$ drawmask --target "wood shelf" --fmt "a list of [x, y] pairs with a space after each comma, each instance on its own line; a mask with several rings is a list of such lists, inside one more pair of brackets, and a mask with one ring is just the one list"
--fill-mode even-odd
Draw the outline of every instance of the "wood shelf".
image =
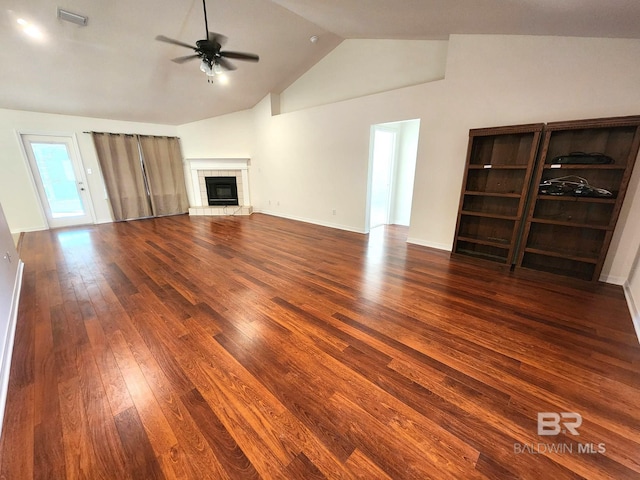
[[483, 191], [464, 191], [463, 195], [480, 196], [494, 197], [507, 198], [521, 198], [521, 195], [517, 193], [499, 193]]
[[624, 171], [627, 167], [615, 164], [556, 164], [544, 163], [544, 170], [620, 170]]
[[[622, 205], [640, 145], [640, 116], [551, 123], [545, 127], [538, 163], [532, 184], [527, 220], [523, 228], [522, 248], [518, 258], [518, 266], [593, 281], [598, 281]], [[539, 193], [538, 186], [544, 181], [573, 175], [583, 177], [592, 187], [605, 189], [612, 193], [613, 197], [556, 196]], [[596, 152], [613, 158], [614, 164], [552, 164], [552, 159], [572, 152]]]
[[506, 256], [497, 255], [466, 249], [460, 248], [454, 253], [459, 254], [467, 255], [476, 258], [497, 262], [501, 263], [505, 263]]
[[496, 214], [492, 214], [483, 212], [479, 212], [463, 210], [459, 213], [462, 215], [475, 216], [480, 217], [500, 219], [513, 221], [518, 220], [517, 216], [502, 215]]
[[[640, 147], [640, 116], [633, 116], [490, 128], [470, 129], [465, 171], [459, 205], [453, 253], [585, 280], [598, 281]], [[611, 192], [611, 197], [540, 194], [539, 187], [542, 182], [575, 175], [585, 179], [589, 186]], [[612, 164], [566, 164], [552, 163], [554, 159], [575, 152], [594, 152], [614, 159]]]
[[590, 262], [582, 262], [559, 257], [550, 257], [540, 254], [528, 252], [519, 268], [539, 271], [560, 276], [567, 276], [567, 270], [572, 272], [571, 277], [581, 280], [591, 281], [597, 266]]
[[597, 257], [592, 257], [578, 256], [572, 255], [566, 250], [556, 250], [556, 251], [544, 249], [527, 247], [523, 250], [528, 253], [533, 253], [546, 256], [562, 258], [585, 263], [590, 263], [595, 264], [599, 261]]
[[500, 239], [488, 239], [467, 237], [463, 236], [459, 236], [458, 239], [461, 241], [478, 244], [501, 248], [509, 247], [509, 240], [505, 239], [500, 241], [496, 241]]
[[600, 203], [615, 204], [617, 200], [615, 197], [592, 197], [578, 196], [558, 195], [538, 194], [538, 200], [547, 201], [554, 201], [575, 202], [596, 203]]
[[470, 130], [465, 172], [458, 213], [453, 253], [510, 265], [515, 259], [516, 242], [520, 234], [527, 199], [526, 194], [531, 180], [540, 137], [542, 133], [542, 124], [527, 125]]
[[469, 165], [468, 169], [483, 170], [527, 170], [527, 165], [501, 165], [497, 164], [495, 165], [490, 164], [484, 165]]
[[575, 222], [555, 220], [550, 219], [538, 218], [533, 218], [528, 221], [535, 223], [552, 225], [565, 226], [579, 228], [586, 228], [600, 230], [608, 230], [611, 229], [607, 226], [602, 225], [590, 224]]

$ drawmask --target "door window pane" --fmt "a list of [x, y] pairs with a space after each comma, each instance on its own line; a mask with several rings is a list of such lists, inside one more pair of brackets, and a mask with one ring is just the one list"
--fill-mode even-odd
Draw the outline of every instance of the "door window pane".
[[72, 163], [65, 144], [45, 143], [31, 143], [32, 150], [36, 161], [53, 218], [76, 216], [85, 214], [83, 206], [78, 190]]

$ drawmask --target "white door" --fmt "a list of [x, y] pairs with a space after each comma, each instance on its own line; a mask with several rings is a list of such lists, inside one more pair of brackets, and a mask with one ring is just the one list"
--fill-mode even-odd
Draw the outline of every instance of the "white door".
[[40, 198], [49, 226], [53, 228], [94, 223], [93, 215], [90, 208], [91, 200], [82, 173], [82, 166], [74, 144], [73, 137], [61, 136], [21, 135], [22, 139]]

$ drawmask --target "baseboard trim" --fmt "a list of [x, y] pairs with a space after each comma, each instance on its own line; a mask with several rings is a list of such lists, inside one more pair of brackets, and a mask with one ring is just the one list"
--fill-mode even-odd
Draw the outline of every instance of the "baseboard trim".
[[22, 229], [17, 231], [11, 230], [10, 231], [12, 235], [17, 235], [23, 233], [27, 233], [41, 231], [45, 231], [49, 229], [47, 226], [41, 226], [43, 227], [38, 227]]
[[24, 264], [20, 259], [16, 276], [13, 293], [5, 344], [1, 346], [2, 350], [0, 353], [1, 357], [0, 364], [0, 436], [2, 428], [6, 405], [11, 364], [18, 314], [19, 302], [22, 284]]
[[599, 279], [600, 282], [616, 285], [624, 286], [625, 283], [627, 279], [622, 277], [613, 276], [607, 275], [601, 275]]
[[629, 286], [629, 282], [624, 282], [623, 288], [625, 296], [632, 319], [633, 324], [636, 334], [639, 344], [640, 342], [640, 311], [639, 311]]
[[431, 248], [444, 251], [451, 252], [452, 248], [451, 244], [443, 244], [435, 242], [426, 241], [421, 239], [411, 237], [407, 239], [407, 243], [409, 243], [417, 245]]
[[348, 226], [315, 220], [302, 217], [281, 214], [266, 210], [262, 210], [253, 212], [287, 219], [316, 225], [331, 228], [347, 231], [355, 233], [365, 234], [364, 230], [361, 230]]

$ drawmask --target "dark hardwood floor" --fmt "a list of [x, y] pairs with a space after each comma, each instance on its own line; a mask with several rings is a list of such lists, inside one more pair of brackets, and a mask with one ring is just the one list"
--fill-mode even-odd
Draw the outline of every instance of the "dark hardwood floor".
[[[407, 228], [380, 227], [367, 236], [256, 214], [250, 217], [174, 217], [24, 234], [20, 255], [26, 263], [0, 454], [0, 475], [6, 479], [249, 479], [253, 478], [488, 479], [640, 479], [640, 350], [621, 288], [605, 285], [583, 288], [448, 259], [448, 254], [406, 243]], [[538, 435], [538, 412], [576, 412], [584, 419], [575, 436], [566, 427], [557, 435]], [[553, 433], [553, 421], [542, 433]]]

